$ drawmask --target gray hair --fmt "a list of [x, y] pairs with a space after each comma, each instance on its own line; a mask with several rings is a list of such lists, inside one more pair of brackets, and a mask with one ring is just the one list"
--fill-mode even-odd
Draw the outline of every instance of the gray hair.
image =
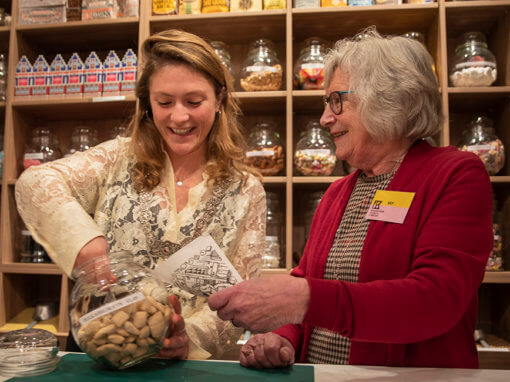
[[343, 39], [337, 42], [325, 59], [325, 82], [326, 88], [331, 83], [334, 71], [338, 68], [349, 77], [349, 89], [334, 89], [355, 91], [350, 97], [354, 96], [357, 101], [357, 109], [361, 116], [362, 121], [369, 134], [376, 140], [407, 138], [413, 141], [437, 134], [442, 127], [443, 117], [438, 81], [433, 69], [433, 60], [427, 50], [420, 42], [407, 37], [395, 36], [382, 37], [373, 27], [369, 27], [353, 38]]

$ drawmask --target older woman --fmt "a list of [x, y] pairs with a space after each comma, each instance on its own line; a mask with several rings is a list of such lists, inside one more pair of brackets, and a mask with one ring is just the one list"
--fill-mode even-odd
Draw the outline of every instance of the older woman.
[[382, 37], [373, 30], [367, 30], [363, 39], [346, 39], [338, 42], [326, 59], [326, 105], [320, 122], [329, 129], [335, 141], [337, 158], [347, 161], [359, 170], [333, 183], [326, 192], [315, 214], [309, 238], [302, 259], [291, 275], [244, 282], [211, 296], [208, 303], [222, 318], [256, 331], [277, 330], [252, 337], [242, 349], [241, 360], [243, 365], [255, 367], [277, 367], [289, 365], [295, 361], [317, 363], [476, 368], [478, 363], [473, 333], [477, 316], [477, 290], [483, 278], [484, 268], [493, 241], [491, 220], [492, 198], [490, 181], [483, 164], [475, 155], [459, 151], [453, 147], [434, 148], [423, 139], [440, 131], [442, 120], [440, 95], [430, 56], [421, 43], [402, 37]]

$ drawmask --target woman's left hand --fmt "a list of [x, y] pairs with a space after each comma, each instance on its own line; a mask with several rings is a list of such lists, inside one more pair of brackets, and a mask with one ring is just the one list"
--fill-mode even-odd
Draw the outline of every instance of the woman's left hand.
[[306, 279], [287, 275], [276, 275], [274, 276], [248, 280], [219, 291], [211, 295], [207, 301], [212, 311], [217, 310], [218, 316], [224, 321], [230, 320], [234, 325], [248, 329], [255, 333], [272, 331], [286, 324], [300, 324], [307, 313], [310, 297], [310, 289]]
[[174, 309], [171, 322], [166, 337], [163, 341], [163, 345], [160, 351], [160, 356], [167, 358], [183, 360], [187, 358], [189, 351], [189, 338], [185, 329], [185, 323], [181, 313], [181, 307], [177, 297], [174, 295], [169, 295], [169, 301]]

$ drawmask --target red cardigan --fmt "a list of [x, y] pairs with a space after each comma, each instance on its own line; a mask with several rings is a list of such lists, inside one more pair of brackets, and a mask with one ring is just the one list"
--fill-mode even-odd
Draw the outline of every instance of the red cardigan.
[[298, 362], [306, 362], [309, 339], [314, 326], [322, 327], [339, 333], [351, 339], [349, 364], [428, 367], [478, 368], [478, 359], [473, 334], [477, 318], [477, 290], [482, 281], [486, 262], [493, 245], [492, 218], [492, 191], [489, 178], [482, 162], [474, 154], [458, 151], [455, 147], [434, 148], [424, 141], [418, 141], [409, 151], [387, 189], [397, 191], [415, 192], [415, 196], [403, 224], [371, 221], [361, 255], [358, 283], [323, 279], [325, 263], [344, 210], [360, 171], [335, 182], [329, 187], [317, 209], [302, 259], [291, 275], [306, 278], [310, 287], [310, 304], [302, 325], [286, 325], [274, 331], [291, 341], [296, 349]]

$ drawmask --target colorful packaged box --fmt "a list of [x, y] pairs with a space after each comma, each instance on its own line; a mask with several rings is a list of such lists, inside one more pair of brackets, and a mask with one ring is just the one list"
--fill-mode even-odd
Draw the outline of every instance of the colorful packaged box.
[[112, 18], [112, 19], [117, 17], [118, 9], [117, 0], [82, 0], [82, 12], [81, 14], [82, 20], [88, 20], [97, 19]]
[[26, 56], [22, 56], [18, 62], [16, 67], [15, 82], [15, 86], [14, 93], [15, 97], [20, 97], [31, 96], [32, 79], [32, 72], [33, 68], [30, 62]]
[[19, 17], [19, 24], [40, 24], [53, 23], [66, 22], [66, 13], [65, 8], [66, 0], [19, 0], [19, 9], [18, 13]]
[[83, 96], [89, 96], [93, 97], [102, 95], [102, 87], [103, 65], [96, 52], [92, 51], [87, 58], [84, 63], [84, 77], [83, 92]]
[[48, 94], [50, 97], [55, 96], [65, 96], [65, 86], [67, 78], [67, 65], [61, 54], [57, 54], [53, 60], [50, 66], [50, 71], [49, 75], [50, 77]]
[[121, 18], [122, 17], [138, 17], [139, 15], [139, 0], [117, 0], [118, 7], [117, 16], [117, 17]]
[[120, 92], [122, 95], [127, 93], [131, 94], [135, 92], [137, 77], [137, 57], [132, 49], [128, 49], [124, 55], [122, 61]]
[[33, 76], [32, 91], [32, 97], [47, 97], [49, 89], [50, 75], [49, 65], [43, 55], [38, 55], [33, 65], [32, 78]]
[[108, 54], [104, 62], [103, 67], [103, 73], [102, 77], [103, 87], [102, 92], [103, 96], [114, 95], [118, 95], [120, 91], [120, 87], [122, 74], [122, 64], [117, 55], [115, 51], [111, 50]]
[[66, 96], [76, 96], [80, 97], [83, 95], [84, 73], [84, 64], [80, 57], [79, 57], [78, 53], [73, 53], [68, 62], [67, 67], [65, 90]]

